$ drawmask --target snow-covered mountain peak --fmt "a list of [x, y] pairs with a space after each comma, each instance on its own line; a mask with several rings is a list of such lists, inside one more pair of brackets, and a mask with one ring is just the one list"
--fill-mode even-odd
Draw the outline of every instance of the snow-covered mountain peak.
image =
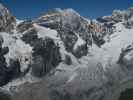
[[31, 84], [37, 81], [37, 84], [44, 83], [45, 79], [48, 83], [49, 94], [51, 100], [65, 100], [64, 96], [69, 100], [109, 100], [113, 98], [112, 100], [117, 96], [112, 96], [112, 90], [114, 95], [119, 94], [123, 90], [117, 91], [118, 85], [123, 88], [127, 88], [127, 83], [132, 83], [133, 63], [133, 46], [133, 10], [131, 6], [128, 10], [117, 10], [113, 11], [112, 15], [108, 16], [101, 17], [94, 20], [87, 19], [81, 16], [75, 11], [72, 9], [59, 9], [50, 10], [39, 17], [33, 20], [21, 21], [12, 16], [9, 12], [4, 6], [0, 5], [0, 13], [2, 13], [0, 16], [0, 35], [1, 39], [0, 44], [0, 85], [4, 90], [8, 88], [9, 93], [12, 87], [17, 87], [19, 91], [20, 86], [25, 87], [26, 81], [32, 86]]

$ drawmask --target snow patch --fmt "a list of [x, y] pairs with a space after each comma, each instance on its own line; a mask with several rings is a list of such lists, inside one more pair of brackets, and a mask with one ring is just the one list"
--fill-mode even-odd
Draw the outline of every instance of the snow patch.
[[72, 74], [72, 75], [67, 82], [68, 83], [74, 80], [74, 78], [78, 76], [78, 74], [76, 72]]
[[85, 44], [85, 41], [77, 34], [76, 34], [78, 38], [78, 39], [74, 46], [74, 50], [75, 50], [80, 46]]
[[54, 40], [58, 40], [59, 38], [57, 36], [57, 31], [53, 30], [49, 28], [43, 27], [39, 25], [35, 24], [33, 24], [33, 25], [37, 31], [38, 33], [38, 37], [40, 38], [44, 38], [48, 37], [54, 39]]
[[16, 25], [20, 24], [21, 23], [25, 21], [17, 19], [16, 19]]

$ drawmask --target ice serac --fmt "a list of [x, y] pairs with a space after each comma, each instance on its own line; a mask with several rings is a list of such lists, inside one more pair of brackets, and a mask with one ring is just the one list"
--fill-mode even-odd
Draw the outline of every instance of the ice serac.
[[4, 6], [0, 5], [0, 14], [1, 12], [0, 21], [0, 87], [0, 94], [2, 90], [2, 95], [0, 95], [0, 99], [4, 96], [8, 98], [8, 97], [14, 100], [37, 100], [44, 100], [45, 96], [49, 100], [119, 100], [128, 89], [133, 90], [133, 34], [133, 7], [131, 7], [126, 10], [114, 10], [112, 15], [108, 16], [100, 17], [95, 20], [87, 19], [81, 16], [75, 11], [72, 9], [63, 9], [57, 8], [44, 13], [39, 17], [33, 20], [21, 21], [12, 16], [9, 12]]

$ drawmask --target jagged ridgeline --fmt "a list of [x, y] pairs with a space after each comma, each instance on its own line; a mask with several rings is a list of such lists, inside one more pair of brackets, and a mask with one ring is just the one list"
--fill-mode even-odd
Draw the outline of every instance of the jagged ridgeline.
[[[131, 7], [126, 10], [121, 11], [119, 10], [114, 10], [111, 16], [98, 17], [96, 20], [87, 19], [81, 16], [75, 11], [72, 9], [60, 9], [58, 8], [47, 11], [37, 18], [33, 20], [19, 20], [10, 13], [11, 12], [0, 3], [0, 85], [2, 93], [0, 93], [0, 99], [4, 97], [11, 98], [14, 100], [44, 100], [45, 97], [47, 97], [51, 100], [123, 100], [121, 99], [128, 91], [132, 94], [133, 82], [133, 26], [133, 7]], [[10, 96], [6, 94], [12, 94]]]

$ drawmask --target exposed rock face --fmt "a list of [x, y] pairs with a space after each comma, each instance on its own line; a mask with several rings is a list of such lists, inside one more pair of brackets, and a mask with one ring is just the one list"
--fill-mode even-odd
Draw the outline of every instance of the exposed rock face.
[[13, 79], [19, 77], [20, 73], [21, 73], [20, 69], [20, 65], [19, 61], [11, 60], [10, 61], [10, 66], [7, 65], [6, 60], [4, 56], [6, 54], [9, 52], [9, 48], [7, 47], [2, 48], [3, 41], [4, 43], [2, 36], [1, 38], [0, 42], [1, 40], [0, 45], [0, 86], [1, 86], [5, 85]]
[[124, 49], [122, 49], [118, 62], [120, 64], [124, 65], [128, 68], [130, 68], [128, 69], [132, 68], [133, 64], [132, 62], [133, 60], [132, 56], [133, 52], [133, 45], [130, 45], [128, 46]]
[[21, 23], [17, 26], [17, 31], [21, 33], [28, 29], [33, 27], [32, 22], [33, 21], [25, 21]]
[[[34, 75], [39, 76], [43, 76], [48, 73], [51, 69], [56, 67], [61, 61], [61, 55], [60, 57], [59, 47], [54, 44], [56, 43], [52, 42], [54, 41], [50, 39], [46, 39], [43, 43], [43, 41], [36, 46], [34, 52], [33, 56], [34, 56], [35, 59], [33, 60], [32, 69]], [[39, 69], [39, 66], [36, 64], [39, 62], [41, 63], [39, 63], [40, 67]]]
[[0, 32], [6, 32], [4, 31], [9, 32], [15, 27], [16, 20], [15, 17], [11, 15], [11, 13], [6, 9], [8, 8], [5, 8], [1, 3], [0, 6]]
[[69, 55], [65, 55], [65, 59], [64, 63], [68, 65], [71, 65], [72, 63], [71, 57]]
[[61, 58], [59, 50], [59, 47], [55, 44], [53, 40], [49, 38], [46, 38], [45, 40], [38, 38], [37, 33], [35, 30], [32, 30], [28, 32], [23, 35], [22, 40], [29, 44], [33, 47], [33, 63], [31, 64], [32, 68], [33, 75], [40, 77], [43, 76], [48, 73], [51, 69], [55, 67], [61, 62]]
[[122, 10], [124, 11], [120, 10], [114, 10], [111, 16], [106, 16], [98, 18], [97, 20], [100, 22], [108, 24], [114, 24], [120, 22], [122, 22], [125, 26], [127, 28], [132, 28], [133, 25], [132, 21], [133, 23], [133, 7], [129, 7], [128, 10]]
[[126, 100], [124, 99], [132, 100], [133, 98], [132, 93], [133, 95], [133, 90], [132, 89], [128, 89], [126, 90], [123, 92], [122, 92], [120, 97], [119, 100]]
[[0, 91], [0, 99], [3, 100], [11, 100], [11, 96], [9, 94], [5, 93], [2, 91]]

